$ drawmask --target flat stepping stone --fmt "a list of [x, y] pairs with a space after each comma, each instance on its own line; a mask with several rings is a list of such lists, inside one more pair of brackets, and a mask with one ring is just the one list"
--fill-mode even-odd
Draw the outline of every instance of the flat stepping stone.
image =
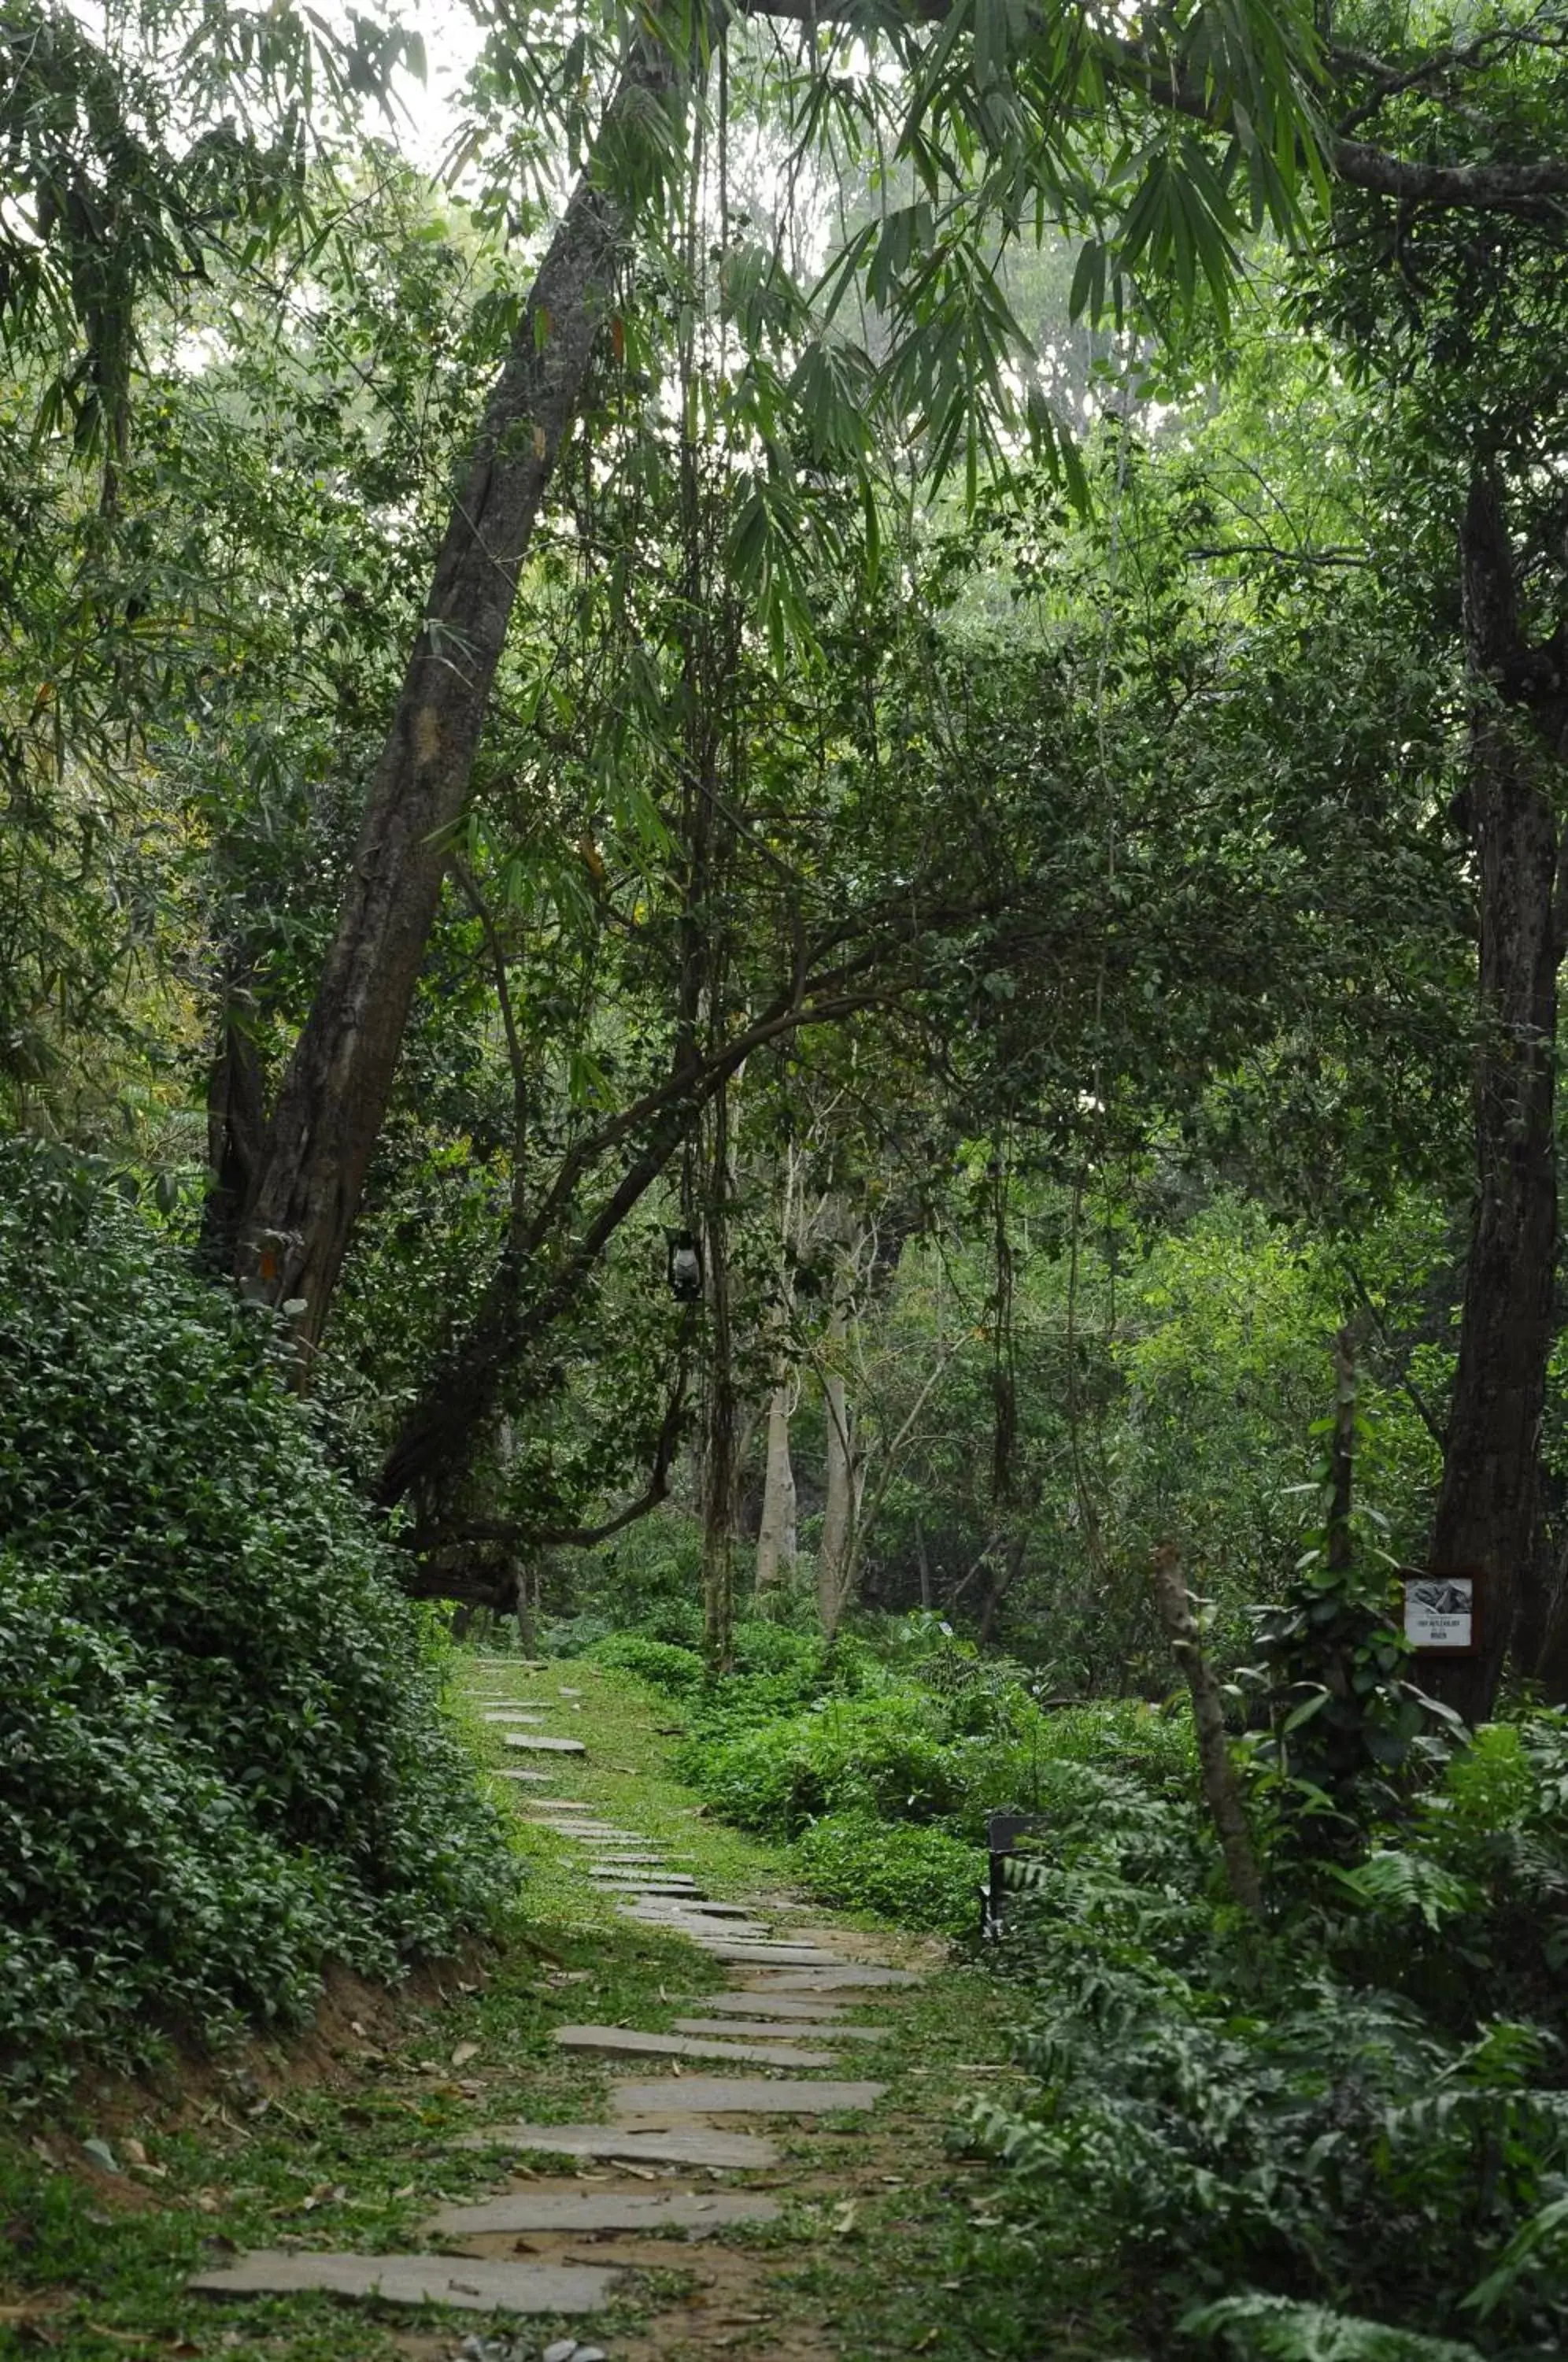
[[620, 1873], [590, 1868], [589, 1881], [598, 1887], [629, 1894], [646, 1894], [701, 1899], [701, 1889], [696, 1879], [686, 1873], [631, 1872]]
[[818, 1967], [826, 1970], [839, 1965], [833, 1955], [815, 1948], [741, 1941], [727, 1937], [702, 1938], [702, 1948], [718, 1959], [744, 1964], [770, 1965], [797, 1968]]
[[494, 1709], [486, 1711], [482, 1716], [483, 1722], [492, 1725], [516, 1724], [528, 1725], [537, 1725], [546, 1718], [540, 1714], [518, 1709]]
[[643, 1928], [681, 1937], [689, 1941], [694, 1940], [693, 1932], [689, 1926], [679, 1921], [656, 1918], [646, 1915], [623, 1913], [623, 1916], [632, 1919], [634, 1924]]
[[771, 2197], [731, 2192], [673, 2192], [667, 2194], [579, 2191], [544, 2192], [522, 2191], [475, 2205], [447, 2204], [425, 2227], [426, 2234], [462, 2237], [501, 2233], [655, 2232], [665, 2226], [680, 2226], [698, 2235], [738, 2224], [777, 2221], [781, 2208]]
[[459, 2137], [453, 2146], [465, 2150], [532, 2151], [579, 2158], [746, 2169], [770, 2169], [779, 2162], [776, 2146], [762, 2136], [697, 2127], [657, 2131], [621, 2128], [609, 2125], [512, 2125], [491, 2126]]
[[542, 1752], [586, 1755], [587, 1748], [582, 1740], [533, 1733], [508, 1731], [503, 1736], [503, 1745], [513, 1749]]
[[558, 2046], [571, 2049], [606, 2054], [734, 2061], [744, 2065], [828, 2067], [837, 2063], [832, 2052], [792, 2052], [787, 2047], [737, 2041], [701, 2040], [680, 2034], [656, 2034], [613, 2026], [567, 2025], [555, 2028], [554, 2039]]
[[775, 2114], [817, 2114], [869, 2109], [888, 2088], [882, 2081], [801, 2081], [721, 2076], [693, 2076], [653, 2081], [624, 2082], [614, 2086], [612, 2096], [616, 2112], [624, 2115], [679, 2115], [717, 2113]]
[[[516, 1783], [547, 1784], [553, 1775], [523, 1768], [503, 1766], [497, 1769], [491, 1775]], [[540, 1805], [547, 1803], [546, 1799], [530, 1800]]]
[[[591, 1812], [593, 1808], [588, 1800], [569, 1798], [540, 1798], [536, 1801], [535, 1809], [553, 1813], [579, 1813]], [[552, 1775], [534, 1772], [512, 1772], [502, 1775], [515, 1778], [546, 1780]]]
[[674, 2031], [690, 2036], [726, 2036], [739, 2041], [760, 2040], [777, 2043], [819, 2038], [830, 2042], [847, 2040], [877, 2043], [886, 2038], [886, 2029], [837, 2024], [784, 2023], [691, 2017], [677, 2019]]
[[597, 1830], [579, 1827], [571, 1823], [558, 1821], [538, 1821], [536, 1826], [552, 1830], [577, 1842], [591, 1839], [601, 1834]]
[[606, 1840], [620, 1840], [625, 1834], [618, 1831], [611, 1825], [597, 1821], [551, 1820], [540, 1825], [554, 1827], [558, 1833], [585, 1839]]
[[755, 1986], [749, 1999], [767, 1992], [803, 1993], [841, 1990], [912, 1986], [922, 1980], [913, 1972], [855, 1964], [845, 1964], [833, 1969], [787, 1970], [777, 1977], [770, 1984]]
[[[685, 1898], [678, 1896], [661, 1901], [657, 1897], [651, 1898], [647, 1907], [676, 1915], [683, 1915], [694, 1920], [714, 1923], [714, 1933], [731, 1932], [741, 1941], [740, 1923], [754, 1925], [751, 1912], [746, 1905], [717, 1901], [704, 1897]], [[760, 1939], [767, 1940], [765, 1929]]]
[[237, 2297], [313, 2291], [411, 2305], [434, 2304], [478, 2312], [505, 2310], [536, 2314], [591, 2313], [603, 2309], [624, 2275], [613, 2269], [427, 2255], [380, 2256], [293, 2251], [257, 2251], [222, 2268], [193, 2277], [187, 2285], [197, 2293]]
[[703, 1935], [721, 1930], [739, 1937], [753, 1937], [763, 1939], [768, 1932], [765, 1927], [730, 1921], [711, 1920], [697, 1913], [674, 1907], [662, 1907], [658, 1897], [641, 1897], [617, 1905], [622, 1915], [641, 1925], [657, 1926], [686, 1935], [695, 1941]]
[[758, 1991], [748, 1990], [737, 1992], [703, 1995], [694, 2005], [711, 2013], [731, 2013], [739, 2017], [767, 2017], [775, 2019], [834, 2020], [844, 2017], [844, 2010], [833, 2004], [784, 1995], [773, 1996]]

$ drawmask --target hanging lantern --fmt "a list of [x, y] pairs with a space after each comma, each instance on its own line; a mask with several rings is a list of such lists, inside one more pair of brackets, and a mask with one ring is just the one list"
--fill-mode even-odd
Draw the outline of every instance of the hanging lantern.
[[699, 1242], [692, 1232], [683, 1229], [668, 1233], [668, 1279], [671, 1294], [678, 1301], [685, 1303], [700, 1301], [703, 1293], [703, 1268]]

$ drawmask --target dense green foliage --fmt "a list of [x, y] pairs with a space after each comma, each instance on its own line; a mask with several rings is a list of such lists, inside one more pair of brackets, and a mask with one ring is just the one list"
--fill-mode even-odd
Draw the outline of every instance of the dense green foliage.
[[136, 2060], [173, 2030], [212, 2038], [250, 2019], [287, 2024], [308, 2014], [333, 1959], [382, 1978], [490, 1922], [507, 1900], [513, 1876], [500, 1825], [477, 1794], [464, 1747], [444, 1717], [431, 1642], [396, 1584], [393, 1562], [277, 1377], [269, 1321], [220, 1298], [116, 1190], [105, 1170], [15, 1144], [5, 1151], [0, 1192], [0, 1547], [6, 1744], [0, 1755], [0, 2060], [14, 2092], [47, 2085], [75, 2049]]
[[[1568, 2098], [1562, 2086], [1568, 1918], [1568, 1716], [1538, 1709], [1458, 1743], [1452, 1721], [1409, 1691], [1406, 1651], [1374, 1604], [1388, 1595], [1368, 1565], [1330, 1576], [1309, 1555], [1279, 1606], [1257, 1612], [1256, 1728], [1235, 1751], [1269, 1897], [1262, 1928], [1231, 1901], [1198, 1784], [1186, 1702], [1042, 1706], [1026, 1670], [954, 1639], [931, 1617], [867, 1622], [834, 1648], [770, 1622], [737, 1628], [735, 1675], [712, 1681], [695, 1650], [629, 1628], [589, 1645], [679, 1705], [684, 1773], [728, 1820], [792, 1843], [801, 1882], [824, 1900], [975, 1941], [985, 1812], [1008, 1805], [1041, 1818], [1013, 1870], [1006, 1935], [984, 1954], [1013, 1990], [1023, 2094], [974, 2104], [969, 2134], [1010, 2167], [1009, 2276], [1063, 2263], [1134, 2290], [1152, 2350], [1224, 2351], [1247, 2362], [1424, 2362], [1546, 2352], [1568, 2331]], [[1341, 1659], [1369, 1676], [1333, 1721], [1312, 1707]], [[1312, 1607], [1331, 1613], [1315, 1660], [1304, 1627]]]
[[[1568, 1370], [1557, 1277], [1556, 1011], [1568, 664], [1562, 0], [1422, 12], [1235, 0], [1125, 16], [1055, 1], [723, 12], [488, 9], [439, 195], [392, 150], [395, 78], [422, 50], [392, 17], [141, 0], [92, 26], [50, 0], [0, 2], [0, 2060], [35, 2091], [77, 2049], [131, 2058], [165, 2030], [297, 2018], [331, 1956], [384, 1976], [501, 1907], [506, 1857], [445, 1723], [414, 1594], [446, 1596], [647, 1683], [683, 1723], [682, 1771], [713, 1812], [780, 1843], [823, 1898], [963, 1937], [996, 1805], [1047, 1820], [997, 1965], [1016, 1981], [1025, 2096], [977, 2112], [974, 2132], [1014, 2163], [1019, 2246], [1068, 2242], [1145, 2292], [1150, 2346], [1391, 2358], [1427, 2338], [1515, 2362], [1568, 2334], [1568, 2105], [1560, 2088], [1568, 1841]], [[1146, 1574], [1184, 1569], [1226, 1689], [1263, 1899], [1213, 1844]], [[1478, 1727], [1425, 1699], [1392, 1615], [1397, 1564], [1485, 1579], [1481, 1646], [1430, 1678]], [[1358, 1385], [1353, 1566], [1320, 1547], [1314, 1425], [1331, 1341]], [[158, 1219], [122, 1208], [84, 1150], [125, 1157]]]
[[[1135, 1779], [1087, 1771], [1055, 1791], [1048, 1830], [1032, 1847], [1006, 1954], [1026, 2022], [1019, 2054], [1037, 2081], [1031, 2103], [978, 2108], [981, 2137], [1016, 2167], [1025, 2233], [1115, 2256], [1149, 2285], [1154, 2312], [1171, 2321], [1223, 2290], [1231, 2301], [1187, 2323], [1242, 2354], [1311, 2353], [1311, 2307], [1365, 2317], [1369, 2327], [1343, 2353], [1375, 2355], [1375, 2323], [1451, 2338], [1498, 2356], [1548, 2350], [1568, 2321], [1568, 2260], [1556, 2235], [1568, 2156], [1568, 2103], [1561, 2087], [1562, 1992], [1547, 1963], [1568, 1938], [1568, 1860], [1559, 1812], [1565, 1729], [1557, 1715], [1482, 1732], [1475, 1751], [1457, 1753], [1401, 1823], [1373, 1829], [1353, 1869], [1303, 1882], [1296, 1856], [1283, 1862], [1272, 1926], [1260, 1937], [1217, 1901], [1214, 1843], [1194, 1806]], [[1298, 2345], [1270, 2345], [1292, 2318]]]
[[868, 1910], [899, 1923], [966, 1937], [977, 1925], [986, 1816], [996, 1809], [1049, 1807], [1057, 1783], [1084, 1764], [1132, 1766], [1180, 1795], [1191, 1785], [1190, 1743], [1181, 1719], [1134, 1703], [1092, 1710], [1043, 1708], [1027, 1668], [956, 1641], [934, 1617], [884, 1620], [827, 1650], [814, 1634], [756, 1619], [736, 1627], [734, 1674], [712, 1682], [697, 1650], [651, 1636], [646, 1620], [667, 1624], [671, 1610], [652, 1606], [633, 1628], [591, 1640], [588, 1656], [634, 1673], [680, 1705], [685, 1736], [679, 1760], [684, 1775], [724, 1818], [762, 1836], [791, 1841], [801, 1882], [823, 1900]]

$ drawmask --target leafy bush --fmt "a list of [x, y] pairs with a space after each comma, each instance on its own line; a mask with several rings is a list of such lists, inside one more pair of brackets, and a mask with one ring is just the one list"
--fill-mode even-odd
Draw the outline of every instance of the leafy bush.
[[1473, 2032], [1479, 1994], [1488, 2009], [1542, 2019], [1561, 2038], [1568, 2014], [1562, 1971], [1568, 1965], [1568, 1713], [1534, 1710], [1518, 1723], [1481, 1727], [1469, 1746], [1449, 1755], [1436, 1782], [1415, 1797], [1403, 1817], [1374, 1830], [1364, 1859], [1339, 1873], [1346, 1916], [1331, 1931], [1336, 1957], [1345, 1966], [1391, 1983], [1418, 2000], [1456, 2033]]
[[978, 1915], [978, 1892], [986, 1873], [985, 1853], [938, 1828], [910, 1824], [889, 1825], [866, 1814], [831, 1815], [812, 1824], [796, 1843], [793, 1857], [810, 1891], [825, 1902], [874, 1912], [904, 1926], [959, 1936], [972, 1931]]
[[635, 1633], [619, 1633], [594, 1643], [588, 1654], [598, 1663], [630, 1672], [655, 1687], [671, 1695], [686, 1695], [701, 1687], [706, 1673], [703, 1660], [695, 1651]]
[[[1552, 2036], [1527, 2021], [1474, 2022], [1485, 1987], [1471, 1986], [1469, 2025], [1456, 2029], [1392, 1985], [1405, 1971], [1415, 1931], [1461, 1959], [1482, 1929], [1478, 1886], [1426, 1854], [1383, 1845], [1338, 1878], [1347, 1915], [1336, 1921], [1284, 1882], [1272, 1930], [1238, 1929], [1234, 1911], [1216, 1904], [1215, 1846], [1196, 1808], [1121, 1772], [1063, 1760], [1046, 1773], [1049, 1827], [1024, 1867], [1004, 1956], [1028, 2014], [1019, 2055], [1036, 2081], [1029, 2103], [976, 2105], [980, 2141], [1016, 2169], [1021, 2208], [1050, 2236], [1136, 2278], [1170, 2329], [1242, 2356], [1398, 2362], [1555, 2350], [1568, 2329], [1568, 2108]], [[1530, 1817], [1510, 1747], [1487, 1747], [1479, 1774], [1451, 1766], [1441, 1795], [1481, 1784]]]
[[878, 1696], [821, 1699], [806, 1713], [778, 1720], [785, 1697], [775, 1700], [773, 1714], [731, 1737], [716, 1736], [714, 1718], [705, 1718], [683, 1753], [682, 1771], [712, 1803], [740, 1826], [779, 1837], [794, 1837], [823, 1814], [846, 1811], [894, 1820], [933, 1820], [961, 1806], [967, 1783], [964, 1752], [948, 1742], [940, 1703], [907, 1689]]
[[396, 1589], [394, 1564], [268, 1363], [267, 1327], [187, 1274], [167, 1245], [87, 1175], [39, 1150], [12, 1143], [0, 1153], [0, 1658], [6, 1669], [0, 1770], [0, 2059], [18, 2087], [55, 2071], [72, 2044], [124, 2060], [144, 2057], [156, 2027], [181, 2019], [211, 2036], [246, 2018], [298, 2018], [329, 1955], [381, 1977], [493, 1917], [513, 1883], [502, 1835], [438, 1705], [438, 1676], [419, 1612]]

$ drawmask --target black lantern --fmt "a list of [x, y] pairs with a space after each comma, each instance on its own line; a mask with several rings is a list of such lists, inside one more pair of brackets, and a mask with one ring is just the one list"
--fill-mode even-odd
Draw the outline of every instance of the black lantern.
[[703, 1269], [700, 1247], [694, 1233], [683, 1229], [668, 1233], [668, 1278], [671, 1294], [678, 1301], [685, 1303], [700, 1301], [703, 1292]]

